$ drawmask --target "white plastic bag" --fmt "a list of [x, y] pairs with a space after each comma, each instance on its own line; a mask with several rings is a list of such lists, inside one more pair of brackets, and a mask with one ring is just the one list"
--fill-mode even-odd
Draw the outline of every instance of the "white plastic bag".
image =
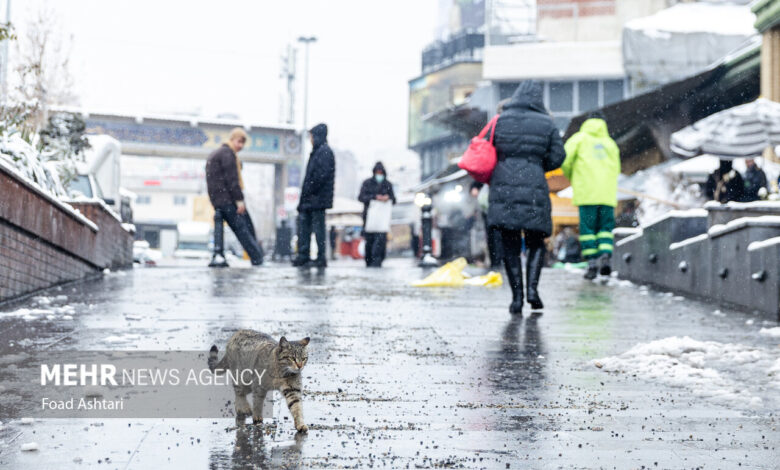
[[392, 201], [384, 201], [372, 200], [369, 204], [364, 231], [367, 233], [386, 233], [390, 231], [390, 227], [392, 211]]

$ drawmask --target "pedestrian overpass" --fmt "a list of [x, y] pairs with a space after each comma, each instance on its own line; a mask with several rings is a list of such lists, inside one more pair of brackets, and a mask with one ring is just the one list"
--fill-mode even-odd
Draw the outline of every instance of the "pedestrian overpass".
[[121, 142], [122, 154], [143, 157], [187, 158], [205, 160], [211, 152], [227, 141], [231, 129], [242, 126], [250, 137], [240, 155], [241, 161], [274, 165], [274, 207], [279, 208], [284, 206], [284, 191], [287, 186], [298, 187], [301, 181], [301, 137], [292, 126], [278, 125], [252, 125], [236, 121], [217, 119], [204, 119], [193, 117], [150, 115], [145, 116], [110, 113], [95, 113], [72, 110], [62, 110], [80, 114], [85, 122], [87, 135], [107, 134]]

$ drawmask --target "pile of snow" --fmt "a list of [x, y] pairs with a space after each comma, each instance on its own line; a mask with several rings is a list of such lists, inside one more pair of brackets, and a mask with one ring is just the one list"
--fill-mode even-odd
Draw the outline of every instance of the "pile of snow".
[[758, 332], [762, 335], [769, 336], [775, 338], [780, 338], [780, 327], [776, 327], [772, 328], [763, 328]]
[[780, 351], [768, 351], [741, 345], [706, 341], [700, 341], [687, 337], [671, 337], [646, 343], [640, 343], [621, 355], [603, 358], [592, 361], [595, 366], [609, 372], [622, 373], [642, 379], [688, 390], [692, 395], [732, 406], [754, 408], [762, 406], [763, 400], [757, 395], [766, 383], [766, 376], [779, 373], [777, 358]]
[[43, 319], [54, 320], [73, 320], [73, 315], [77, 313], [75, 305], [63, 304], [68, 301], [68, 297], [64, 295], [61, 295], [52, 297], [40, 296], [32, 298], [32, 302], [37, 307], [33, 308], [21, 308], [7, 312], [0, 312], [0, 319], [5, 318], [21, 318], [26, 321], [35, 321]]

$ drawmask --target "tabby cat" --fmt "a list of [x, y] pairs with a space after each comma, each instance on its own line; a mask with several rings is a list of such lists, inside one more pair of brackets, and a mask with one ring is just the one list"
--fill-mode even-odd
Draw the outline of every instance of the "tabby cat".
[[[293, 418], [296, 430], [305, 434], [309, 429], [304, 423], [301, 399], [301, 371], [308, 359], [307, 345], [311, 339], [307, 337], [299, 341], [289, 341], [283, 336], [278, 342], [266, 334], [250, 330], [239, 330], [229, 339], [224, 356], [218, 361], [218, 349], [216, 345], [211, 347], [208, 362], [211, 371], [230, 370], [235, 374], [248, 369], [255, 371], [251, 385], [238, 384], [234, 385], [236, 414], [236, 425], [243, 425], [247, 416], [252, 415], [254, 424], [262, 423], [263, 404], [268, 391], [279, 390], [283, 395]], [[251, 391], [253, 395], [251, 408], [246, 397]]]

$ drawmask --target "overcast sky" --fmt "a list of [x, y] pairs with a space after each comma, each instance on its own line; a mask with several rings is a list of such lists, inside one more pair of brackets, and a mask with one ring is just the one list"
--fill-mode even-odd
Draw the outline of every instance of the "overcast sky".
[[[412, 158], [405, 148], [407, 128], [408, 80], [420, 74], [420, 50], [434, 38], [438, 2], [434, 0], [224, 0], [220, 1], [190, 0], [12, 0], [12, 19], [21, 35], [30, 17], [45, 4], [58, 13], [65, 37], [72, 35], [71, 69], [80, 103], [86, 109], [142, 113], [201, 112], [205, 117], [225, 113], [240, 115], [244, 120], [277, 123], [280, 115], [280, 96], [284, 88], [280, 75], [280, 57], [289, 42], [301, 35], [317, 35], [318, 41], [311, 49], [309, 107], [309, 124], [326, 121], [331, 129], [331, 141], [335, 146], [352, 150], [365, 165], [377, 159]], [[303, 53], [299, 53], [297, 122], [301, 124], [303, 93]]]

